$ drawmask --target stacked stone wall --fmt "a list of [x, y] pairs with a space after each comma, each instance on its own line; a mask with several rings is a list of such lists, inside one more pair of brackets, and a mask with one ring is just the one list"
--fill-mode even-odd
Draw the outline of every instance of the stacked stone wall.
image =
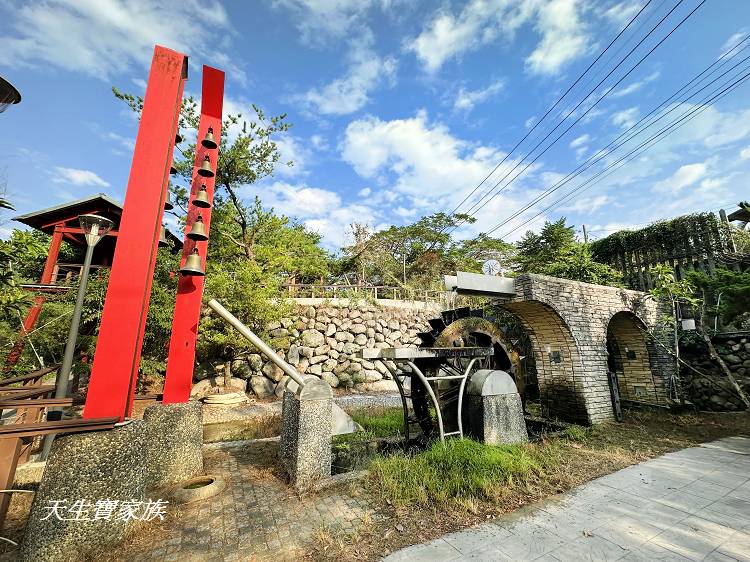
[[[381, 348], [415, 346], [420, 343], [416, 333], [430, 330], [427, 320], [440, 314], [439, 306], [427, 303], [400, 301], [351, 301], [347, 299], [298, 299], [295, 313], [268, 327], [272, 341], [283, 342], [274, 349], [301, 373], [314, 375], [329, 383], [332, 388], [347, 388], [392, 378], [383, 362], [373, 362], [354, 357], [362, 348]], [[287, 378], [279, 368], [260, 354], [251, 353], [233, 360], [231, 368], [233, 376], [248, 380], [248, 389], [260, 397], [282, 394]], [[223, 363], [209, 362], [198, 366], [195, 375], [196, 380], [223, 375]]]

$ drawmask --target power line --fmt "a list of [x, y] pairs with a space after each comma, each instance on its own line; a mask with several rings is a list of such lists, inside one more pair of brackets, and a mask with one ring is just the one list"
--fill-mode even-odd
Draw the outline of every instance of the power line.
[[[501, 192], [508, 187], [523, 173], [543, 155], [573, 127], [579, 122], [642, 63], [696, 12], [707, 0], [703, 0], [674, 27], [655, 45], [627, 72], [596, 101], [584, 112], [566, 129], [541, 152], [519, 172], [502, 188], [494, 194], [483, 204], [473, 212], [468, 213], [474, 215], [485, 206]], [[676, 6], [671, 9], [668, 13], [649, 33], [651, 33], [670, 15], [683, 0], [680, 0]], [[649, 36], [645, 36], [628, 54], [618, 66], [628, 58], [632, 52]], [[605, 76], [594, 89], [594, 91], [618, 68], [616, 67]], [[501, 178], [485, 196], [489, 195], [503, 180]], [[583, 99], [566, 117], [566, 119], [577, 109], [586, 98]], [[562, 122], [550, 132], [550, 133], [542, 142], [556, 130]], [[540, 141], [532, 150], [529, 154], [535, 150], [541, 143]], [[511, 170], [511, 172], [516, 169], [520, 163]], [[482, 201], [483, 197], [478, 203]]]
[[[621, 133], [607, 145], [593, 154], [575, 169], [522, 208], [518, 210], [492, 228], [488, 233], [494, 232], [578, 176], [632, 140], [677, 109], [683, 104], [716, 82], [721, 78], [749, 59], [749, 55], [699, 89], [683, 99], [663, 114], [639, 129], [640, 125], [661, 109], [665, 107], [683, 90], [689, 91], [718, 69], [711, 71], [708, 75], [691, 86], [694, 81], [722, 60], [730, 51], [723, 56], [686, 83], [679, 89], [637, 122]], [[721, 64], [720, 68], [736, 55], [750, 46], [750, 42]], [[736, 48], [749, 40], [750, 34], [734, 47]], [[635, 129], [634, 134], [628, 134]]]
[[[629, 153], [587, 180], [573, 190], [550, 205], [529, 219], [504, 234], [503, 237], [510, 235], [557, 205], [564, 202], [581, 190], [585, 191], [618, 170], [608, 171], [617, 164], [624, 164], [631, 161], [678, 129], [708, 108], [710, 104], [728, 94], [750, 78], [750, 72], [747, 73], [707, 101], [692, 109], [679, 119], [663, 129]], [[500, 227], [497, 227], [485, 234], [489, 234]]]
[[652, 0], [648, 0], [644, 5], [610, 42], [577, 78], [557, 100], [533, 126], [515, 145], [478, 185], [449, 213], [453, 215], [500, 167], [515, 151], [534, 131], [573, 89], [589, 71], [602, 57], [633, 23], [647, 7], [651, 4]]

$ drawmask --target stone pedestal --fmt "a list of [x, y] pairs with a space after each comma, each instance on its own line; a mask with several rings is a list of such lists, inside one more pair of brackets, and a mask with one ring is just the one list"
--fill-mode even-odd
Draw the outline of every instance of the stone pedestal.
[[290, 383], [283, 395], [282, 412], [282, 430], [280, 444], [280, 455], [282, 463], [296, 489], [302, 491], [309, 489], [318, 481], [331, 475], [331, 451], [333, 395], [330, 387], [325, 381], [312, 377], [307, 379], [304, 388], [299, 388], [295, 383]]
[[202, 416], [202, 404], [196, 400], [184, 403], [172, 404], [163, 404], [159, 403], [149, 406], [144, 413], [148, 445], [146, 469], [147, 473], [147, 488], [154, 488], [187, 480], [203, 474], [203, 456], [202, 449], [203, 439]]
[[495, 370], [479, 370], [471, 376], [467, 390], [467, 403], [464, 408], [464, 423], [470, 436], [487, 444], [507, 444], [528, 442], [528, 435], [524, 419], [522, 402], [512, 377], [503, 371]]
[[[95, 559], [98, 554], [120, 542], [134, 520], [119, 520], [114, 513], [110, 519], [93, 520], [96, 502], [101, 500], [140, 501], [145, 500], [147, 449], [146, 423], [142, 421], [134, 421], [125, 426], [106, 431], [67, 435], [56, 438], [30, 512], [20, 556], [23, 561], [53, 560], [59, 561]], [[79, 520], [59, 520], [54, 514], [49, 517], [51, 502], [64, 500], [60, 514], [67, 518], [75, 518], [76, 514], [66, 511], [77, 501], [82, 501]]]

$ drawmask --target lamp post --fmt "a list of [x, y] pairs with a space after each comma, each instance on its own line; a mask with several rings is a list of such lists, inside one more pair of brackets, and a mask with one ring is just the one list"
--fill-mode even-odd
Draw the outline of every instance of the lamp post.
[[[96, 215], [80, 215], [79, 220], [87, 245], [83, 267], [81, 272], [75, 306], [66, 344], [62, 363], [56, 378], [55, 398], [64, 398], [67, 393], [67, 388], [73, 360], [76, 343], [92, 259], [94, 247], [109, 231], [113, 227], [113, 222], [107, 218]], [[46, 460], [54, 438], [51, 434], [46, 436], [41, 454], [40, 460]], [[59, 421], [62, 417], [62, 407], [48, 410], [47, 421]]]

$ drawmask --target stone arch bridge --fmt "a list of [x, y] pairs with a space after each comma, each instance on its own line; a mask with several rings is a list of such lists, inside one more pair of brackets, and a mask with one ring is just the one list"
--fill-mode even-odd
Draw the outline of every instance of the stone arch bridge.
[[549, 417], [589, 424], [605, 421], [613, 417], [613, 403], [608, 370], [616, 373], [620, 398], [655, 404], [666, 404], [669, 381], [674, 372], [674, 361], [667, 351], [671, 335], [663, 321], [663, 315], [669, 314], [669, 308], [643, 292], [579, 282], [534, 274], [524, 274], [514, 278], [501, 278], [460, 272], [454, 277], [446, 277], [446, 286], [461, 294], [484, 295], [500, 299], [501, 305], [519, 319], [529, 334], [535, 358], [541, 403], [544, 414]]

